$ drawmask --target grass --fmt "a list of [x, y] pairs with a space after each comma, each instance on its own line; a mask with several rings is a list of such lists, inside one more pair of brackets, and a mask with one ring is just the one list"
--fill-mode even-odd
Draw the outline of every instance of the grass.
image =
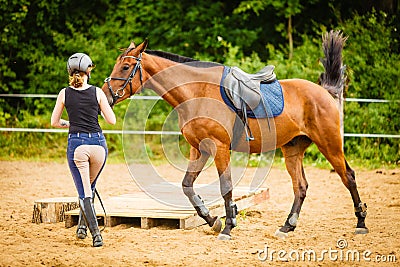
[[[27, 137], [27, 134], [6, 134], [2, 133], [0, 139], [1, 142], [0, 161], [23, 161], [46, 162], [57, 162], [61, 163], [66, 161], [66, 138], [65, 134], [54, 134], [59, 136], [45, 142], [40, 138], [34, 137], [38, 135], [43, 135], [43, 133], [30, 133]], [[399, 164], [390, 164], [386, 162], [378, 161], [364, 160], [351, 155], [346, 157], [351, 167], [366, 170], [379, 169], [392, 169], [399, 168]], [[321, 154], [315, 157], [315, 154], [307, 155], [304, 160], [304, 166], [310, 166], [323, 169], [332, 169], [331, 165]], [[110, 164], [125, 164], [126, 162], [123, 150], [109, 144], [109, 155], [107, 161]], [[276, 168], [285, 169], [284, 159], [278, 150], [273, 159], [272, 166]], [[254, 154], [249, 157], [247, 163], [249, 167], [257, 167], [260, 155]], [[159, 165], [169, 163], [166, 159], [159, 155], [154, 156], [150, 160], [152, 164]], [[144, 158], [142, 162], [148, 162]], [[264, 166], [261, 161], [260, 166]], [[2, 143], [6, 141], [8, 143]]]
[[[30, 161], [53, 162], [64, 162], [66, 157], [67, 133], [39, 133], [17, 132], [0, 132], [0, 160], [5, 161]], [[264, 166], [272, 162], [273, 166], [279, 168], [285, 169], [284, 160], [281, 151], [277, 150], [272, 160], [271, 154], [264, 154], [240, 155], [238, 161], [245, 162], [251, 167]], [[355, 155], [347, 154], [346, 157], [349, 163], [353, 168], [369, 170], [374, 169], [390, 169], [399, 168], [399, 162], [389, 162], [378, 159], [368, 160], [360, 158]], [[163, 154], [163, 147], [156, 139], [146, 141], [146, 153], [136, 153], [134, 150], [131, 155], [138, 155], [137, 161], [147, 162], [147, 156], [150, 156], [150, 161], [154, 164], [159, 165], [168, 163]], [[106, 135], [109, 151], [108, 163], [115, 164], [126, 163], [122, 142], [122, 137], [119, 135]], [[306, 152], [304, 163], [305, 166], [311, 166], [324, 169], [331, 169], [332, 167], [318, 150], [314, 144]], [[179, 144], [180, 151], [173, 146], [170, 147], [166, 146], [169, 151], [176, 150], [173, 156], [179, 156], [181, 153], [187, 157], [189, 149], [187, 144], [180, 139]], [[244, 160], [243, 157], [249, 157]]]

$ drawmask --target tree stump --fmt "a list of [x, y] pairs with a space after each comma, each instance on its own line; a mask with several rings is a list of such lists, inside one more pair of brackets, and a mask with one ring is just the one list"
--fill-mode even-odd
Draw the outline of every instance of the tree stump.
[[77, 197], [61, 197], [57, 198], [53, 198], [38, 200], [34, 203], [32, 222], [37, 224], [42, 223], [52, 223], [63, 222], [65, 219], [65, 212], [75, 209], [79, 208], [79, 202]]

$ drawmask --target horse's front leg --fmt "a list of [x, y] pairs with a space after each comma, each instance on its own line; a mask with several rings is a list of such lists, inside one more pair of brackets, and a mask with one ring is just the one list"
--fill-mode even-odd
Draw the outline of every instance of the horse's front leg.
[[210, 214], [208, 209], [199, 195], [196, 194], [193, 188], [194, 182], [202, 170], [211, 154], [203, 151], [201, 152], [197, 149], [191, 146], [190, 155], [190, 159], [186, 173], [182, 183], [183, 192], [188, 198], [200, 217], [204, 219], [207, 223], [214, 231], [219, 232], [221, 231], [222, 224], [216, 215], [214, 218]]
[[221, 233], [219, 234], [218, 239], [223, 240], [231, 240], [231, 230], [237, 225], [236, 216], [238, 213], [237, 207], [232, 198], [232, 192], [233, 188], [231, 176], [230, 161], [230, 152], [229, 147], [222, 146], [218, 148], [216, 157], [215, 158], [215, 162], [218, 172], [220, 179], [220, 190], [224, 200], [226, 215], [225, 227]]

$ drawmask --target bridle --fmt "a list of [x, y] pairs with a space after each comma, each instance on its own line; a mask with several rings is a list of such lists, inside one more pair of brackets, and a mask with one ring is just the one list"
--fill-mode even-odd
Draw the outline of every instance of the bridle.
[[[141, 62], [142, 58], [142, 52], [141, 54], [140, 52], [139, 57], [131, 56], [124, 56], [122, 59], [128, 58], [132, 58], [137, 60], [135, 67], [133, 69], [128, 77], [129, 78], [112, 77], [108, 77], [103, 81], [108, 84], [108, 88], [112, 97], [113, 101], [110, 106], [113, 106], [118, 99], [124, 96], [125, 92], [125, 88], [129, 83], [130, 87], [130, 96], [134, 95], [133, 94], [132, 89], [132, 80], [138, 70], [140, 74], [140, 78], [141, 88], [143, 87], [142, 70]], [[120, 88], [118, 89], [114, 92], [111, 86], [110, 81], [113, 80], [121, 80], [125, 81], [124, 85]]]

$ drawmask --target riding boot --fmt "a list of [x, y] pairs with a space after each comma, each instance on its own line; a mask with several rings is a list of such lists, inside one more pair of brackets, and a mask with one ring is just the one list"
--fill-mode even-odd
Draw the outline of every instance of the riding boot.
[[82, 213], [82, 211], [81, 209], [79, 213], [79, 217], [78, 224], [76, 234], [77, 238], [81, 239], [85, 239], [87, 236], [87, 228], [85, 220]]
[[92, 199], [91, 197], [87, 197], [83, 199], [79, 199], [82, 213], [85, 217], [86, 223], [91, 233], [93, 240], [93, 246], [96, 247], [102, 246], [103, 244], [102, 236], [98, 227], [97, 218], [92, 203]]
[[[82, 211], [83, 210], [80, 210], [76, 234], [77, 238], [81, 239], [85, 239], [87, 236], [87, 227], [86, 222], [83, 216]], [[92, 195], [92, 206], [94, 205], [94, 201], [95, 193], [93, 190]]]

